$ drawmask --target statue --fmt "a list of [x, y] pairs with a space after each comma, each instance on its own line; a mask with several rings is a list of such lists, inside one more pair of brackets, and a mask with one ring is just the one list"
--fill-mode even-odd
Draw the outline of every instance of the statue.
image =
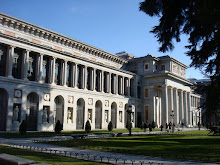
[[120, 110], [119, 115], [119, 121], [122, 122], [122, 112]]
[[70, 109], [68, 112], [67, 120], [68, 118], [68, 123], [71, 123], [72, 121], [72, 113]]
[[105, 120], [108, 124], [108, 112], [106, 110], [105, 115]]
[[19, 108], [20, 107], [16, 106], [13, 113], [13, 121], [18, 121], [18, 118]]
[[46, 106], [44, 110], [43, 108], [43, 123], [46, 123], [47, 121], [47, 109]]

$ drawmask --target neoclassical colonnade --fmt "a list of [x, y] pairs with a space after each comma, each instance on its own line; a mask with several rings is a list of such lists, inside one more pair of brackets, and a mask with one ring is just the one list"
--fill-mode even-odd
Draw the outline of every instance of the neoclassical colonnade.
[[[155, 121], [158, 126], [167, 124], [172, 121], [177, 127], [177, 124], [191, 125], [191, 121], [190, 108], [191, 107], [190, 92], [187, 91], [182, 89], [179, 89], [175, 87], [165, 85], [163, 86], [156, 86], [150, 89], [153, 91], [150, 93], [154, 93], [153, 98], [153, 103], [151, 106], [149, 103], [149, 111], [147, 106], [145, 114], [146, 116], [150, 115], [146, 113], [151, 113], [151, 121]], [[150, 111], [151, 107], [153, 110], [153, 112]]]
[[66, 60], [64, 55], [63, 59], [55, 57], [42, 54], [28, 50], [9, 45], [1, 45], [2, 55], [7, 57], [4, 57], [2, 63], [6, 62], [4, 63], [7, 65], [1, 65], [0, 67], [1, 71], [0, 72], [1, 76], [39, 82], [40, 83], [46, 83], [54, 85], [58, 85], [62, 86], [94, 91], [121, 95], [134, 97], [134, 79], [117, 74], [113, 72], [106, 71], [71, 61]]

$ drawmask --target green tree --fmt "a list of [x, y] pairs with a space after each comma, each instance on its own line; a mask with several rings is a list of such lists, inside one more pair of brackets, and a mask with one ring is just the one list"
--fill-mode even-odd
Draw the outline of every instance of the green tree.
[[159, 18], [159, 25], [153, 27], [151, 33], [155, 34], [155, 36], [160, 44], [159, 51], [164, 52], [172, 50], [174, 48], [173, 41], [180, 42], [180, 35], [185, 33], [188, 37], [189, 45], [184, 46], [189, 50], [185, 53], [191, 58], [192, 61], [190, 65], [201, 70], [206, 76], [210, 77], [211, 81], [210, 85], [205, 87], [206, 99], [205, 103], [203, 105], [206, 110], [207, 117], [210, 118], [210, 115], [216, 112], [216, 110], [220, 108], [220, 50], [220, 1], [218, 0], [146, 0], [140, 3], [140, 11], [144, 12], [151, 17], [155, 16]]
[[85, 126], [85, 130], [88, 134], [91, 130], [91, 125], [88, 119]]
[[112, 131], [113, 129], [113, 125], [111, 120], [108, 125], [108, 131]]
[[26, 129], [27, 125], [26, 124], [26, 120], [23, 120], [19, 127], [20, 136], [21, 135], [27, 134], [26, 133]]

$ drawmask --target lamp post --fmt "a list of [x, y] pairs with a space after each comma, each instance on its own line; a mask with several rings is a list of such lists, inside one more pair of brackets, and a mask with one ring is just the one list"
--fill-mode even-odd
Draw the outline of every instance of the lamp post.
[[170, 115], [172, 119], [172, 132], [174, 132], [174, 111], [172, 109], [171, 114], [172, 115]]
[[129, 104], [127, 112], [129, 117], [129, 122], [127, 122], [129, 131], [129, 136], [131, 136], [131, 130], [132, 124], [131, 120], [132, 106], [130, 105]]

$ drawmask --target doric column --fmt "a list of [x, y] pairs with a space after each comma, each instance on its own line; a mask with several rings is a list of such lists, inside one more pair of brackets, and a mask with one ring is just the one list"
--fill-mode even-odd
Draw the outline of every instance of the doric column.
[[[63, 81], [62, 80], [63, 84], [61, 85], [67, 86], [66, 82], [68, 81], [66, 81], [67, 77], [67, 62], [65, 59], [63, 65], [64, 63], [64, 65], [63, 69], [64, 67], [63, 72], [63, 77], [62, 75]], [[70, 71], [70, 70], [69, 69], [69, 71]]]
[[29, 50], [25, 50], [23, 51], [22, 62], [22, 78], [23, 80], [27, 80], [28, 65], [29, 55], [30, 50], [29, 52]]
[[163, 96], [162, 98], [163, 102], [162, 100], [163, 104], [162, 102], [163, 106], [163, 111], [162, 109], [163, 112], [163, 117], [164, 115], [163, 120], [162, 122], [164, 126], [167, 122], [168, 125], [168, 97], [167, 86], [163, 86], [162, 90]]
[[125, 89], [124, 83], [125, 77], [122, 76], [122, 95], [126, 94], [125, 93], [124, 87]]
[[169, 100], [170, 98], [169, 103], [169, 109], [170, 107], [169, 111], [168, 115], [169, 113], [169, 118], [170, 118], [169, 122], [172, 121], [172, 117], [170, 116], [172, 113], [173, 110], [174, 112], [173, 103], [173, 89], [171, 86], [169, 89]]
[[94, 83], [93, 76], [94, 72], [93, 68], [90, 68], [90, 90], [93, 90]]
[[180, 125], [183, 121], [183, 92], [181, 89], [179, 92], [179, 115]]
[[115, 75], [115, 94], [118, 95], [118, 90], [119, 92], [118, 87], [119, 89], [118, 84], [118, 75]]
[[43, 54], [40, 54], [39, 57], [40, 58], [39, 61], [39, 67], [38, 78], [38, 82], [42, 83], [42, 73], [43, 69], [42, 71], [43, 67]]
[[187, 96], [187, 92], [184, 92], [184, 114], [185, 124], [188, 125], [188, 109]]
[[15, 47], [13, 46], [8, 46], [7, 57], [6, 73], [6, 77], [13, 78], [12, 75], [13, 64], [14, 52]]
[[70, 68], [71, 72], [71, 76], [70, 81], [71, 87], [74, 87], [74, 78], [75, 72], [75, 68], [72, 62]]
[[192, 122], [191, 111], [191, 97], [190, 92], [187, 93], [187, 97], [188, 103], [187, 101], [188, 105], [188, 111], [187, 109], [188, 113], [188, 123], [191, 127], [192, 126]]
[[40, 55], [38, 54], [36, 54], [35, 68], [35, 81], [38, 82], [39, 82], [39, 73], [40, 69], [39, 71], [40, 67]]
[[85, 83], [85, 67], [81, 65], [81, 89], [84, 89], [85, 85], [84, 87]]
[[84, 90], [87, 90], [87, 78], [88, 80], [87, 73], [87, 66], [85, 66], [84, 69], [84, 74], [85, 72], [84, 77]]
[[101, 92], [104, 92], [104, 71], [102, 69], [101, 74]]
[[107, 89], [108, 87], [108, 93], [111, 93], [111, 73], [109, 71], [108, 76], [108, 84]]
[[174, 91], [174, 98], [173, 96], [174, 104], [174, 122], [176, 126], [177, 126], [177, 125], [179, 122], [179, 115], [178, 111], [179, 113], [178, 109], [179, 105], [178, 107], [178, 89], [175, 88]]
[[130, 80], [132, 79], [128, 78], [127, 82], [128, 84], [127, 88], [128, 96], [129, 98], [130, 96]]
[[79, 64], [75, 63], [75, 66], [74, 69], [75, 67], [74, 72], [75, 70], [74, 75], [74, 88], [78, 88], [77, 86], [78, 78], [78, 74], [77, 76], [78, 72], [77, 74], [78, 70], [77, 71], [78, 67], [77, 65]]
[[50, 80], [52, 80], [51, 83], [51, 84], [55, 84], [55, 70], [56, 58], [54, 57], [52, 57], [51, 64], [52, 64], [51, 67], [52, 71], [51, 69], [52, 76], [51, 74], [52, 79]]
[[93, 86], [93, 91], [96, 90], [96, 69], [94, 68], [93, 72], [94, 70], [93, 75], [93, 83], [94, 81]]

